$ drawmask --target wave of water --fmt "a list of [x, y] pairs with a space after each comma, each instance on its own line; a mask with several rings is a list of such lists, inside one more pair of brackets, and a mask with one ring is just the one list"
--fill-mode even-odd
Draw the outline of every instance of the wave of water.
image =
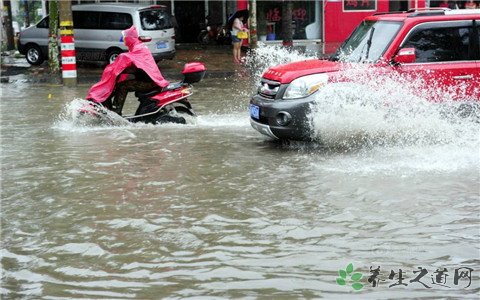
[[397, 74], [385, 74], [380, 76], [371, 72], [360, 65], [350, 73], [363, 78], [351, 78], [356, 83], [346, 82], [326, 85], [318, 94], [310, 116], [315, 138], [327, 146], [338, 147], [349, 147], [379, 145], [446, 144], [469, 145], [473, 143], [478, 145], [480, 124], [479, 120], [479, 106], [475, 104], [452, 101], [455, 95], [442, 93], [444, 100], [440, 104], [429, 100], [437, 97], [438, 91], [424, 87], [421, 81], [412, 81]]
[[[453, 102], [454, 94], [441, 92], [423, 87], [421, 82], [399, 76], [373, 73], [366, 65], [352, 66], [346, 73], [354, 83], [342, 83], [327, 85], [317, 94], [316, 103], [310, 116], [313, 132], [313, 137], [321, 147], [308, 148], [320, 152], [330, 149], [337, 153], [358, 153], [351, 159], [334, 160], [341, 170], [394, 170], [399, 169], [422, 170], [453, 170], [467, 166], [479, 167], [478, 150], [480, 146], [479, 106], [473, 106], [469, 116], [461, 116], [455, 112], [465, 103]], [[126, 128], [138, 128], [156, 126], [164, 128], [226, 128], [249, 128], [248, 113], [240, 109], [226, 112], [215, 112], [209, 111], [202, 113], [196, 118], [189, 119], [187, 125], [169, 124], [156, 125], [131, 123], [114, 114], [115, 127]], [[271, 66], [289, 62], [315, 58], [309, 54], [304, 54], [297, 51], [289, 51], [282, 47], [261, 45], [247, 59], [247, 64], [253, 72], [252, 80], [259, 80], [261, 74]], [[104, 130], [110, 127], [81, 123], [77, 122], [76, 110], [86, 103], [80, 99], [76, 99], [67, 105], [56, 127], [68, 131], [81, 131]], [[303, 148], [303, 144], [290, 143], [289, 148]], [[442, 104], [432, 103], [428, 98], [444, 100]], [[332, 165], [330, 169], [336, 169], [337, 165]], [[220, 91], [213, 90], [208, 93], [215, 93]]]
[[[352, 65], [345, 72], [347, 78], [350, 82], [330, 84], [317, 93], [316, 102], [309, 117], [312, 128], [312, 137], [316, 142], [307, 146], [303, 143], [289, 143], [286, 148], [305, 149], [338, 153], [350, 153], [351, 156], [331, 160], [331, 164], [323, 162], [322, 168], [344, 172], [366, 172], [429, 171], [438, 171], [442, 172], [468, 168], [480, 168], [479, 150], [480, 146], [480, 105], [455, 101], [452, 99], [464, 97], [460, 94], [466, 90], [461, 87], [456, 90], [440, 90], [426, 87], [422, 81], [400, 76], [396, 73], [380, 75], [366, 65]], [[288, 51], [282, 47], [261, 45], [248, 60], [250, 66], [255, 70], [254, 75], [257, 82], [265, 71], [271, 66], [302, 60], [313, 59], [311, 55]]]
[[246, 59], [246, 64], [251, 71], [252, 69], [253, 80], [256, 82], [260, 82], [261, 77], [265, 71], [269, 68], [276, 65], [285, 64], [298, 61], [317, 58], [313, 53], [302, 53], [301, 51], [288, 49], [280, 45], [266, 45], [260, 42], [258, 44], [258, 48], [254, 49]]
[[440, 103], [430, 101], [438, 91], [423, 87], [419, 81], [412, 81], [397, 75], [370, 76], [366, 69], [358, 83], [341, 83], [328, 85], [318, 93], [310, 118], [313, 130], [313, 137], [325, 147], [350, 152], [356, 152], [353, 156], [339, 161], [327, 168], [344, 172], [405, 172], [433, 171], [444, 172], [456, 171], [460, 169], [480, 169], [480, 162], [478, 150], [480, 146], [480, 107], [474, 103], [451, 101], [456, 95], [443, 93], [444, 101]]
[[166, 128], [223, 128], [248, 127], [248, 112], [210, 113], [206, 115], [200, 115], [196, 117], [184, 116], [188, 124], [175, 124], [173, 123], [159, 124], [132, 123], [117, 114], [106, 109], [102, 111], [107, 117], [101, 120], [93, 116], [82, 114], [79, 111], [83, 106], [88, 105], [89, 101], [77, 98], [66, 104], [62, 112], [53, 127], [60, 130], [72, 132], [81, 132], [98, 131], [116, 129], [136, 129], [157, 127]]

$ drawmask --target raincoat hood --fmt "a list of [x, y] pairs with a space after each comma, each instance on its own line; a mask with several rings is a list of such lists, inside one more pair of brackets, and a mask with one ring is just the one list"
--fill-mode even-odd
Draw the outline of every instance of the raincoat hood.
[[157, 85], [163, 88], [169, 85], [168, 81], [164, 79], [150, 51], [145, 44], [138, 39], [138, 34], [134, 25], [128, 29], [122, 32], [125, 43], [129, 50], [128, 52], [122, 53], [117, 57], [115, 61], [107, 66], [103, 72], [101, 80], [90, 88], [86, 98], [94, 101], [100, 103], [108, 99], [114, 91], [116, 83], [121, 81], [126, 75], [122, 74], [128, 67], [133, 66], [144, 71]]
[[135, 26], [130, 27], [130, 28], [123, 31], [122, 32], [123, 38], [126, 46], [128, 47], [129, 51], [132, 51], [135, 46], [136, 45], [142, 43], [138, 38], [139, 37]]

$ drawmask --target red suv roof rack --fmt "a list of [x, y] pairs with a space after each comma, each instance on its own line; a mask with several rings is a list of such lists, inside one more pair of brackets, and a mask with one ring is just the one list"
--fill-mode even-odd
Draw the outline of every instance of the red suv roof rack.
[[373, 16], [383, 15], [394, 14], [402, 14], [407, 12], [403, 11], [393, 11], [391, 12], [382, 12], [374, 13]]
[[436, 15], [445, 15], [445, 12], [452, 10], [449, 8], [442, 8], [437, 7], [433, 8], [421, 8], [411, 9], [406, 12], [407, 13], [409, 14], [408, 17], [427, 16]]

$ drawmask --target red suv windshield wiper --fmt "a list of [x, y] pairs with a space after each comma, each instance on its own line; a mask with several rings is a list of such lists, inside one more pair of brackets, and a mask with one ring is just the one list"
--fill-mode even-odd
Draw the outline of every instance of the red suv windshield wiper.
[[[373, 35], [375, 31], [375, 29], [373, 26], [370, 31], [368, 39], [366, 43], [362, 48], [361, 53], [360, 51], [359, 57], [357, 62], [361, 62], [368, 59], [369, 54], [372, 42]], [[366, 50], [364, 58], [363, 56], [364, 50], [366, 45]]]

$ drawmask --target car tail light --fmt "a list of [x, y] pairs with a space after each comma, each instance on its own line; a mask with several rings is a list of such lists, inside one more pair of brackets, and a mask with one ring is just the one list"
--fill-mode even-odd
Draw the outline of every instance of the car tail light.
[[148, 36], [139, 36], [139, 40], [143, 42], [150, 42], [152, 39], [152, 37]]
[[175, 40], [176, 38], [175, 34], [174, 36], [173, 34], [172, 39]]

